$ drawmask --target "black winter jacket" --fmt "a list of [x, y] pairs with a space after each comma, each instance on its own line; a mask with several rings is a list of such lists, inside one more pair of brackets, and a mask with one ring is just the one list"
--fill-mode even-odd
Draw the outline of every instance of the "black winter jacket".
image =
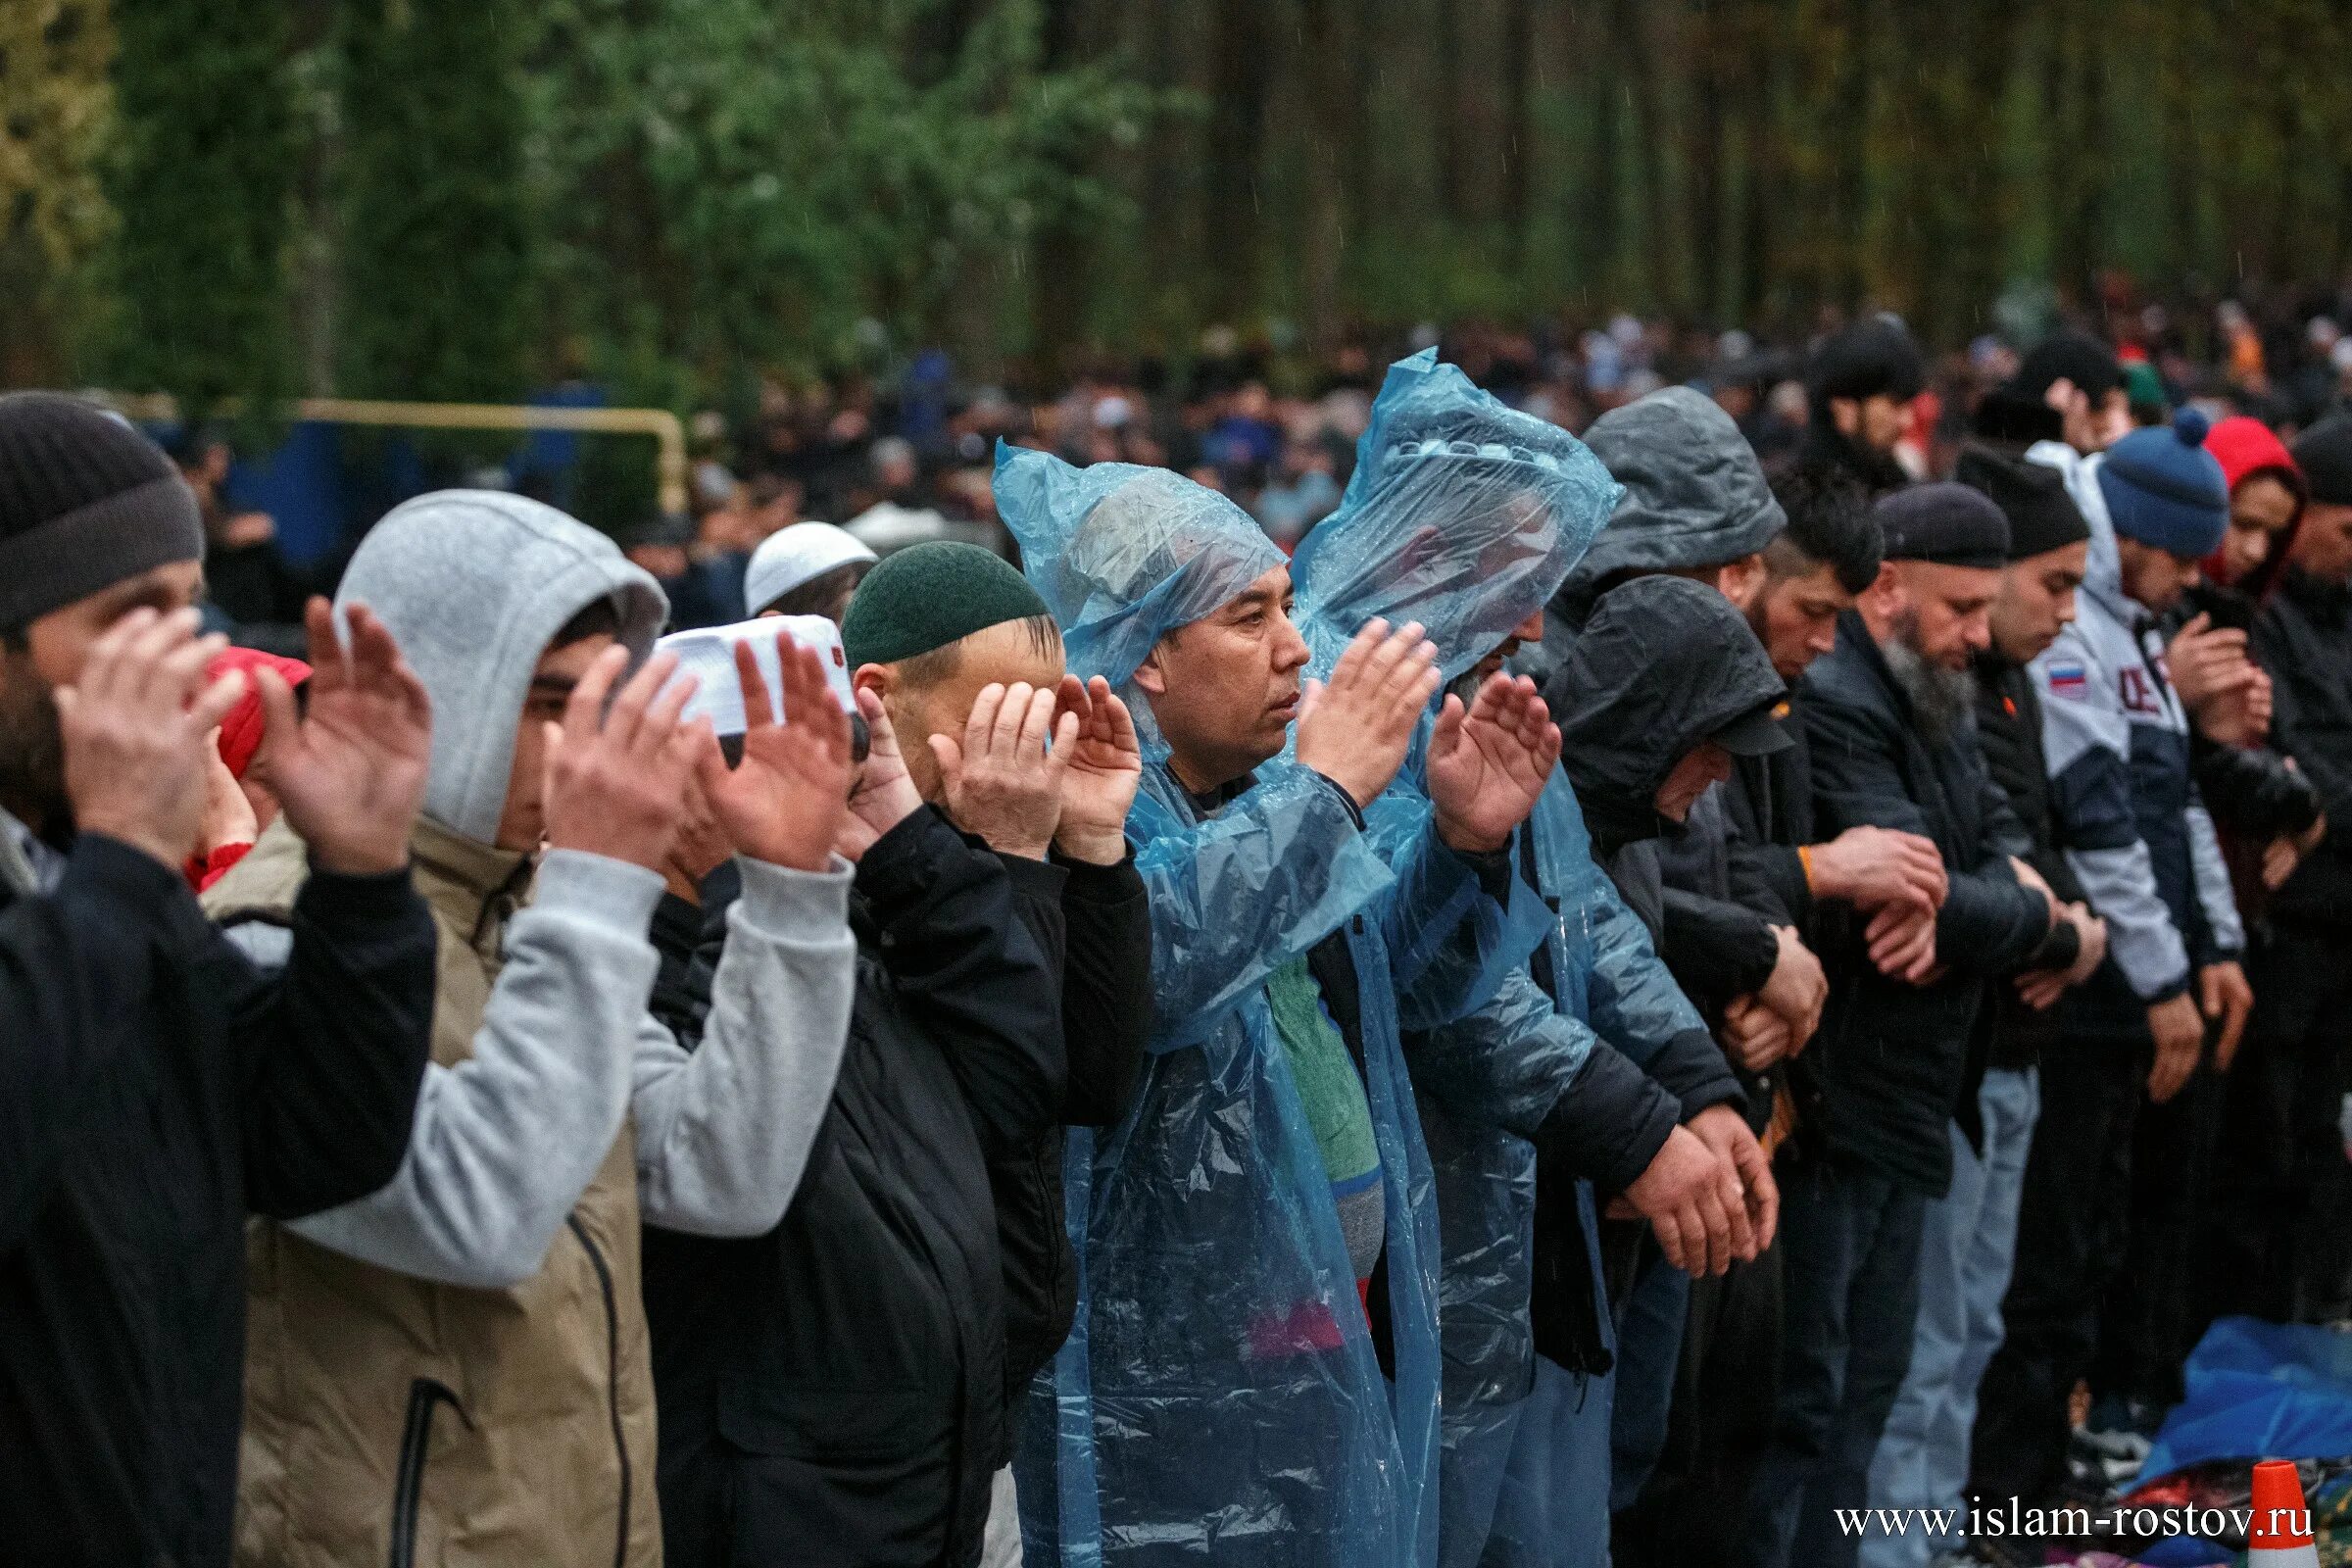
[[1049, 865], [1007, 857], [1003, 861], [1015, 886], [1040, 903], [1059, 902], [1063, 938], [1061, 1006], [1067, 1053], [1067, 1081], [1056, 1123], [1027, 1147], [990, 1160], [1004, 1264], [1007, 1409], [1015, 1409], [1031, 1379], [1051, 1361], [1070, 1333], [1076, 1306], [1076, 1260], [1067, 1236], [1063, 1178], [1064, 1127], [1112, 1125], [1123, 1116], [1141, 1070], [1152, 1015], [1148, 891], [1130, 857], [1111, 867], [1057, 857]]
[[2326, 584], [2290, 567], [2262, 610], [2251, 640], [2256, 659], [2272, 676], [2275, 698], [2273, 743], [2295, 760], [2303, 776], [2314, 786], [2330, 825], [2327, 836], [2270, 902], [2270, 918], [2336, 929], [2352, 927], [2352, 587]]
[[1823, 956], [1833, 986], [1820, 1031], [1790, 1072], [1807, 1125], [1833, 1156], [1860, 1162], [1928, 1197], [1942, 1197], [1951, 1178], [1947, 1126], [1959, 1110], [1973, 1056], [1981, 1061], [1989, 979], [2008, 976], [2040, 957], [2052, 924], [2042, 896], [2019, 884], [2007, 858], [2033, 846], [1988, 771], [1972, 723], [1964, 723], [1939, 745], [1931, 742], [1858, 613], [1840, 616], [1837, 647], [1808, 670], [1800, 705], [1810, 747], [1815, 811], [1824, 837], [1866, 823], [1919, 834], [1938, 845], [1950, 887], [1936, 926], [1937, 959], [1949, 972], [1919, 987], [1883, 977], [1872, 963], [1858, 934]]
[[[2085, 896], [2057, 839], [2044, 751], [2039, 695], [2030, 669], [2001, 658], [1996, 652], [1980, 656], [1974, 665], [1978, 737], [1990, 776], [2006, 797], [2032, 848], [2021, 856], [2045, 879], [2062, 903], [2084, 902]], [[2012, 985], [1995, 982], [1994, 1018], [1985, 1064], [2011, 1070], [2036, 1065], [2044, 1049], [2057, 1049], [2061, 1042], [2057, 1008], [2038, 1012], [2023, 1004]], [[2070, 928], [2055, 928], [2052, 936], [2063, 938]]]
[[112, 838], [82, 836], [54, 894], [19, 898], [0, 888], [0, 1557], [28, 1564], [225, 1566], [230, 1560], [245, 1356], [245, 1226], [249, 1212], [291, 1219], [362, 1198], [398, 1173], [429, 1052], [435, 970], [433, 926], [406, 872], [366, 878], [313, 873], [293, 908], [285, 966], [265, 975], [206, 920], [180, 875]]
[[798, 1193], [775, 1230], [759, 1239], [716, 1240], [647, 1228], [643, 1268], [661, 1431], [660, 1480], [666, 1554], [680, 1564], [808, 1564], [814, 1568], [911, 1568], [975, 1562], [989, 1507], [991, 1476], [1007, 1448], [1005, 1299], [990, 1161], [1032, 1148], [1053, 1123], [1064, 1092], [1058, 904], [1016, 889], [1001, 861], [924, 807], [870, 846], [858, 867], [851, 919], [861, 950], [851, 1033], [830, 1107]]

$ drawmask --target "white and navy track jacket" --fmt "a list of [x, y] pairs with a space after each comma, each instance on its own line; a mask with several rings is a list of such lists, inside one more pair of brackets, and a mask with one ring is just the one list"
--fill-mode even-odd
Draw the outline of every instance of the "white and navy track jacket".
[[2057, 837], [2092, 906], [2109, 923], [2110, 956], [2099, 977], [2070, 996], [2070, 1028], [2088, 1033], [2135, 1034], [2144, 1028], [2144, 1008], [2187, 990], [2195, 968], [2242, 951], [2243, 932], [2216, 832], [2191, 775], [2188, 717], [2165, 671], [2162, 640], [2152, 613], [2124, 595], [2113, 526], [2096, 476], [2100, 457], [2084, 459], [2060, 442], [2041, 442], [2027, 457], [2061, 470], [2091, 530], [2085, 581], [2078, 599], [2078, 618], [2031, 667], [2041, 699], [2044, 746]]

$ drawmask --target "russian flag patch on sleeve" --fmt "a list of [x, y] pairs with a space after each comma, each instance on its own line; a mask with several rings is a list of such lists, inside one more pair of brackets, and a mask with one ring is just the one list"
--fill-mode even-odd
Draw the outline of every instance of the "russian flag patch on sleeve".
[[2083, 664], [2070, 663], [2053, 663], [2048, 668], [2049, 687], [2054, 696], [2082, 702], [2087, 697], [2088, 687], [2086, 672]]

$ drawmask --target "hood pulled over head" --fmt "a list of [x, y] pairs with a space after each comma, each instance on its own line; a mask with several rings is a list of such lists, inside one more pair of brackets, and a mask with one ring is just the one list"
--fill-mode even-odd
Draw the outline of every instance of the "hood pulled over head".
[[432, 705], [432, 757], [422, 812], [452, 833], [483, 844], [494, 842], [508, 792], [514, 737], [534, 669], [553, 636], [580, 612], [601, 600], [612, 603], [633, 660], [645, 657], [667, 615], [666, 601], [651, 575], [627, 561], [608, 537], [545, 504], [502, 492], [452, 490], [419, 496], [393, 510], [364, 538], [336, 593], [337, 609], [364, 603], [383, 620], [428, 692]]
[[1417, 620], [1428, 630], [1449, 681], [1500, 646], [1516, 627], [1544, 606], [1607, 520], [1621, 489], [1591, 451], [1565, 429], [1501, 403], [1430, 349], [1392, 365], [1358, 450], [1357, 464], [1340, 509], [1306, 535], [1292, 563], [1305, 635], [1324, 668], [1363, 624], [1377, 616], [1396, 624]]

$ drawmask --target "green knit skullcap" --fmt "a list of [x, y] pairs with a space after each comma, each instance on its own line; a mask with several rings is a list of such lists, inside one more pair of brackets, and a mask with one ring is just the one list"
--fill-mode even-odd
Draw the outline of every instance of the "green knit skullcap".
[[857, 589], [841, 626], [845, 652], [852, 668], [868, 663], [892, 663], [933, 651], [997, 624], [1051, 614], [1046, 604], [1018, 570], [989, 550], [963, 542], [934, 541], [917, 544], [889, 555], [873, 567]]

